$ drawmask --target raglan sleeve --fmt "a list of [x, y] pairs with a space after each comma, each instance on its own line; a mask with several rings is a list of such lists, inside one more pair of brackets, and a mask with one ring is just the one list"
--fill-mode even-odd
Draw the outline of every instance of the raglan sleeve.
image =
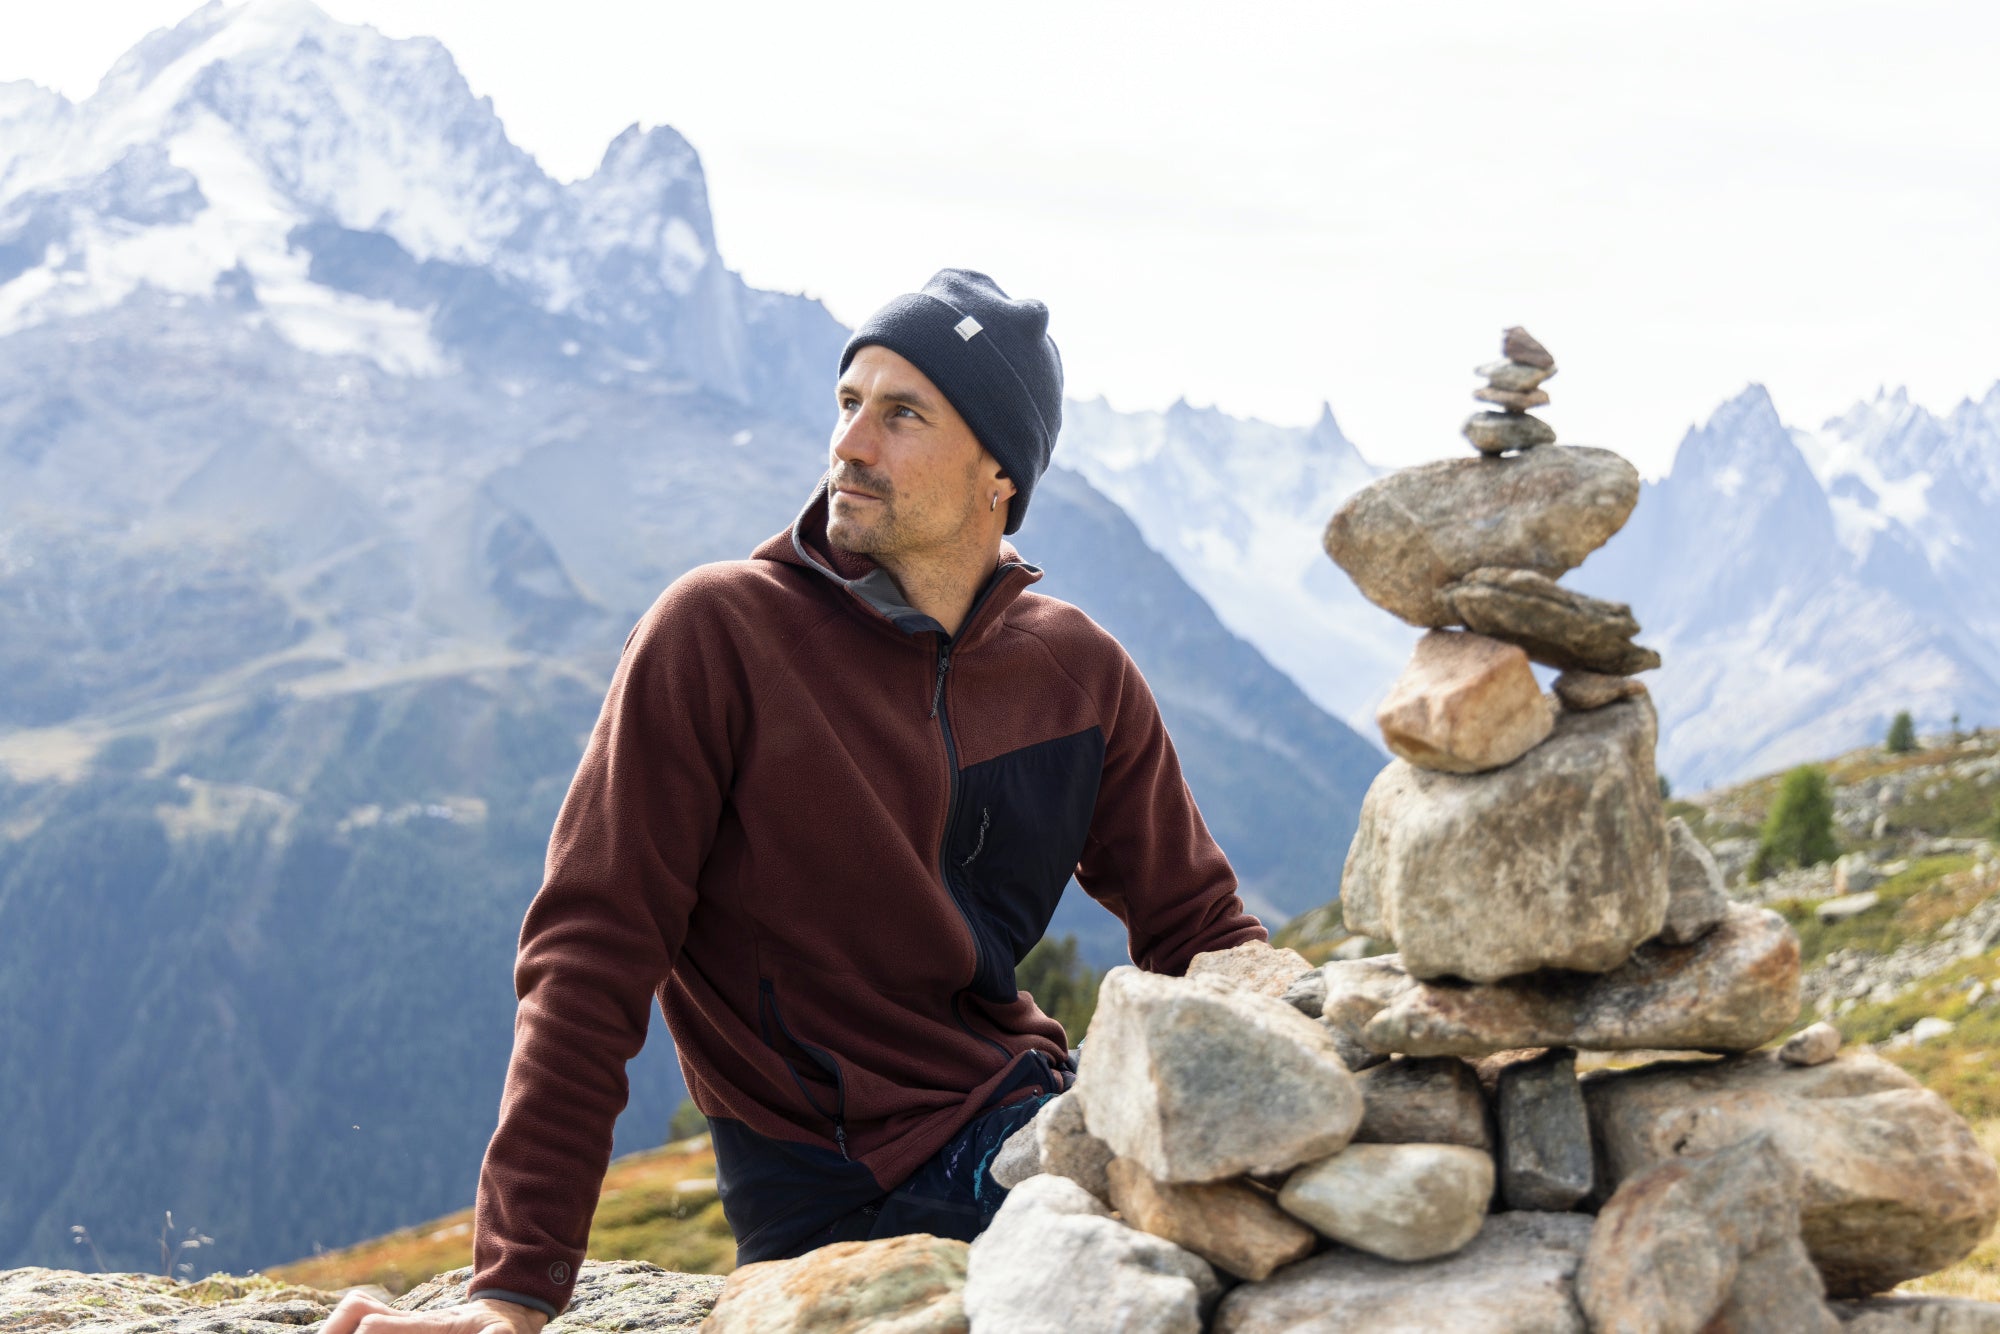
[[611, 1152], [613, 1124], [629, 1097], [625, 1065], [643, 1046], [655, 993], [675, 966], [732, 776], [743, 705], [730, 625], [696, 575], [676, 581], [632, 631], [553, 829], [543, 879], [523, 922], [514, 976], [517, 999], [513, 1043], [497, 1125], [484, 1159], [476, 1194], [473, 1296], [498, 1297], [558, 1315], [569, 1299]]
[[1243, 907], [1230, 863], [1209, 832], [1190, 791], [1151, 690], [1123, 647], [1110, 642], [1116, 663], [1099, 707], [1106, 741], [1103, 768], [1088, 837], [1075, 874], [1079, 885], [1126, 923], [1132, 960], [1147, 971], [1180, 975], [1196, 954], [1268, 937], [1264, 926]]

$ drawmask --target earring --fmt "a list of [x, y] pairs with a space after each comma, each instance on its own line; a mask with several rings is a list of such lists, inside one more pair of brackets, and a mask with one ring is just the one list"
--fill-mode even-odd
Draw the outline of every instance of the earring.
[[998, 493], [993, 493], [989, 505], [989, 512], [993, 512], [997, 507]]

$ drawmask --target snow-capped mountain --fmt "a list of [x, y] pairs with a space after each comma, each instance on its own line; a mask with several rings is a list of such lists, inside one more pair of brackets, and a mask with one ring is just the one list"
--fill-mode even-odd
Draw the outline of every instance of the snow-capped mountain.
[[391, 39], [370, 28], [338, 24], [306, 0], [212, 1], [175, 27], [154, 32], [118, 62], [91, 96], [76, 104], [28, 83], [0, 85], [0, 334], [117, 305], [139, 287], [198, 299], [226, 290], [283, 338], [308, 352], [361, 355], [399, 374], [434, 375], [493, 350], [494, 320], [464, 317], [463, 304], [497, 279], [528, 314], [587, 366], [663, 369], [737, 399], [788, 391], [785, 349], [825, 343], [833, 324], [816, 304], [749, 289], [718, 258], [697, 154], [672, 128], [627, 129], [591, 177], [565, 186], [509, 140], [488, 99], [474, 97], [444, 47], [431, 38]]
[[[1910, 709], [1925, 727], [2000, 721], [2000, 548], [2000, 386], [1939, 418], [1898, 392], [1883, 392], [1812, 431], [1786, 426], [1763, 386], [1753, 384], [1685, 436], [1667, 477], [1647, 484], [1630, 525], [1570, 578], [1580, 588], [1631, 603], [1666, 665], [1650, 678], [1662, 715], [1661, 766], [1685, 789], [1736, 780], [1877, 739], [1897, 710]], [[1164, 413], [1119, 413], [1101, 401], [1068, 404], [1059, 458], [1116, 500], [1234, 631], [1252, 641], [1322, 706], [1372, 737], [1374, 707], [1404, 662], [1416, 632], [1364, 600], [1320, 551], [1320, 528], [1344, 498], [1379, 474], [1340, 432], [1329, 408], [1311, 429], [1287, 429], [1178, 404]]]
[[1630, 524], [1572, 578], [1581, 588], [1630, 603], [1666, 663], [1651, 681], [1662, 715], [1662, 769], [1688, 789], [1754, 775], [1879, 739], [1896, 711], [1909, 708], [1924, 727], [2000, 721], [2000, 608], [1990, 571], [2000, 567], [2000, 386], [1941, 420], [1896, 392], [1862, 403], [1813, 431], [1786, 427], [1764, 387], [1752, 384], [1684, 438], [1667, 477], [1647, 484]]
[[1373, 607], [1325, 556], [1319, 540], [1327, 519], [1347, 497], [1379, 475], [1341, 431], [1328, 404], [1311, 428], [1287, 428], [1177, 403], [1164, 412], [1117, 412], [1098, 399], [1067, 404], [1057, 459], [1080, 472], [1133, 516], [1151, 546], [1168, 557], [1232, 630], [1253, 642], [1318, 704], [1365, 734], [1374, 734], [1373, 708], [1410, 653], [1417, 631]]

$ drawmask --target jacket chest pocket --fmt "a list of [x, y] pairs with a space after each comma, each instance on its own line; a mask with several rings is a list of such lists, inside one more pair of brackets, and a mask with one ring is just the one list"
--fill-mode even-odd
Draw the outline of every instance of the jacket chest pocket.
[[1015, 999], [1014, 967], [1043, 935], [1088, 838], [1103, 764], [1104, 744], [1102, 732], [1096, 727], [1017, 750], [961, 770], [954, 820], [946, 838], [945, 869], [980, 945], [980, 970], [972, 991], [997, 1004]]

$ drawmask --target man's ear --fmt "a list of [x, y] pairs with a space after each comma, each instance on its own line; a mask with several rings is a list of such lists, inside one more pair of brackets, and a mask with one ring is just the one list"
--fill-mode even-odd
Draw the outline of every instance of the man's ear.
[[990, 468], [992, 481], [996, 486], [1003, 501], [1011, 501], [1017, 493], [1018, 489], [998, 460], [988, 452], [985, 456], [985, 462]]

